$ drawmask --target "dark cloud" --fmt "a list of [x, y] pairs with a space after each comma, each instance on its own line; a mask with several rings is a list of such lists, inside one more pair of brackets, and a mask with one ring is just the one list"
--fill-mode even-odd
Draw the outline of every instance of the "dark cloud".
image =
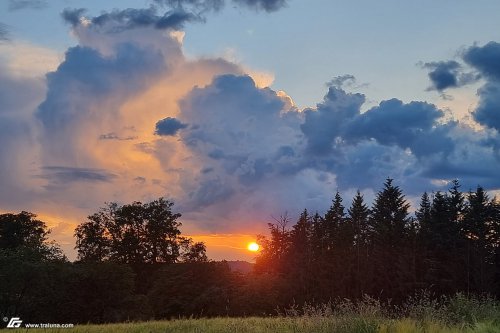
[[436, 90], [441, 92], [446, 89], [460, 87], [477, 81], [480, 77], [472, 73], [467, 73], [463, 72], [462, 65], [456, 61], [451, 60], [449, 61], [433, 62], [425, 63], [423, 67], [430, 70], [428, 75], [432, 85], [428, 90]]
[[47, 8], [49, 3], [45, 0], [9, 0], [9, 4], [8, 7], [9, 11], [12, 11], [24, 9], [38, 9], [36, 10]]
[[8, 26], [5, 24], [1, 22], [0, 23], [0, 43], [4, 41], [8, 41], [9, 39], [9, 33]]
[[346, 93], [344, 90], [331, 85], [322, 103], [318, 104], [316, 109], [306, 109], [304, 112], [305, 116], [305, 120], [301, 127], [301, 129], [307, 139], [309, 152], [313, 154], [320, 155], [328, 154], [332, 152], [335, 139], [342, 135], [342, 128], [347, 122], [354, 118], [360, 113], [360, 109], [365, 100], [365, 96], [361, 94]]
[[[188, 8], [197, 12], [218, 11], [224, 7], [226, 2], [225, 0], [154, 0], [155, 3], [174, 8], [181, 8], [183, 9]], [[231, 0], [233, 4], [250, 8], [256, 10], [263, 10], [267, 12], [271, 12], [276, 11], [286, 6], [288, 1], [286, 0]]]
[[177, 9], [190, 10], [201, 14], [210, 11], [219, 11], [223, 8], [225, 4], [225, 0], [154, 0], [154, 2], [160, 5], [168, 7]]
[[479, 89], [477, 93], [480, 99], [477, 107], [473, 114], [473, 118], [479, 123], [493, 129], [500, 131], [500, 43], [492, 41], [482, 47], [476, 45], [469, 48], [463, 53], [463, 58], [465, 62], [477, 70], [487, 82]]
[[65, 8], [61, 14], [61, 16], [65, 22], [70, 24], [70, 25], [74, 27], [77, 26], [81, 23], [81, 19], [86, 11], [87, 10], [83, 8], [73, 9], [69, 8]]
[[491, 80], [500, 81], [500, 43], [494, 42], [492, 41], [487, 44], [481, 47], [476, 45], [469, 48], [463, 53], [463, 58], [465, 62], [479, 71], [481, 75]]
[[134, 140], [138, 138], [137, 136], [120, 136], [116, 133], [115, 132], [111, 132], [106, 134], [102, 134], [99, 136], [99, 140], [112, 140], [125, 141]]
[[334, 78], [326, 84], [327, 86], [328, 87], [341, 88], [345, 85], [349, 86], [353, 84], [356, 80], [354, 76], [349, 74], [345, 74], [347, 75], [338, 76]]
[[[131, 8], [120, 10], [116, 9], [110, 12], [101, 13], [103, 14], [88, 19], [93, 23], [93, 29], [98, 28], [109, 33], [143, 27], [153, 27], [157, 29], [181, 29], [187, 22], [204, 22], [207, 13], [220, 11], [225, 6], [225, 0], [154, 0], [153, 4], [149, 8], [139, 9]], [[258, 10], [263, 10], [268, 12], [277, 11], [286, 5], [287, 0], [232, 0], [235, 4], [244, 6]], [[87, 10], [82, 9], [65, 9], [61, 14], [64, 21], [75, 27], [81, 24], [83, 15]], [[163, 8], [167, 10], [161, 14], [160, 9]]]
[[105, 13], [99, 16], [92, 18], [92, 23], [98, 26], [103, 27], [107, 24], [111, 23], [113, 27], [110, 31], [120, 31], [126, 29], [132, 29], [140, 27], [146, 27], [151, 26], [158, 29], [179, 29], [183, 27], [184, 23], [191, 21], [201, 20], [201, 18], [191, 13], [180, 10], [167, 11], [164, 15], [157, 15], [154, 7], [147, 9], [135, 9], [115, 10], [109, 13]]
[[356, 144], [362, 141], [376, 140], [380, 144], [385, 146], [396, 145], [403, 149], [410, 149], [417, 157], [421, 157], [441, 152], [448, 154], [454, 147], [452, 140], [448, 137], [448, 133], [455, 123], [439, 124], [438, 120], [445, 114], [433, 105], [423, 102], [411, 102], [406, 104], [397, 99], [383, 101], [377, 106], [363, 113], [359, 112], [365, 100], [364, 95], [348, 93], [332, 84], [322, 103], [318, 104], [315, 109], [308, 109], [304, 111], [305, 119], [301, 129], [307, 139], [308, 151], [314, 155], [326, 155], [334, 153], [336, 149], [344, 144]]
[[459, 63], [455, 61], [448, 61], [446, 62], [433, 62], [424, 64], [425, 68], [431, 69], [428, 75], [434, 87], [431, 88], [441, 91], [450, 87], [458, 87], [458, 79], [459, 71], [461, 67]]
[[105, 170], [100, 169], [84, 168], [73, 167], [53, 166], [47, 166], [42, 168], [42, 174], [37, 177], [49, 180], [52, 185], [62, 185], [73, 182], [110, 182], [117, 177], [117, 176]]
[[156, 123], [156, 127], [155, 134], [162, 136], [175, 136], [179, 130], [186, 128], [188, 125], [181, 122], [175, 118], [168, 117], [166, 118], [161, 120]]
[[276, 11], [286, 6], [287, 4], [287, 0], [233, 0], [234, 3], [241, 5], [243, 5], [256, 10], [264, 10], [267, 12], [271, 12]]
[[477, 92], [480, 98], [479, 103], [477, 107], [473, 113], [474, 120], [481, 124], [491, 128], [495, 129], [500, 132], [500, 82], [488, 82], [480, 88]]
[[[98, 28], [105, 32], [110, 33], [144, 27], [153, 27], [157, 29], [181, 29], [185, 23], [192, 21], [200, 21], [204, 18], [194, 14], [180, 9], [167, 11], [162, 15], [158, 15], [156, 6], [144, 9], [138, 9], [130, 8], [122, 10], [115, 9], [115, 10], [101, 14], [90, 19], [93, 28]], [[82, 18], [86, 11], [85, 9], [66, 9], [61, 13], [62, 17], [65, 21], [73, 26], [77, 26], [81, 24]]]
[[447, 135], [450, 126], [438, 125], [437, 121], [445, 114], [433, 105], [423, 102], [412, 102], [405, 104], [401, 101], [397, 99], [390, 100], [381, 102], [379, 106], [373, 108], [351, 120], [344, 129], [343, 138], [349, 141], [354, 141], [374, 139], [382, 145], [397, 145], [403, 149], [409, 148], [418, 157], [441, 152], [449, 153], [453, 148], [452, 140]]

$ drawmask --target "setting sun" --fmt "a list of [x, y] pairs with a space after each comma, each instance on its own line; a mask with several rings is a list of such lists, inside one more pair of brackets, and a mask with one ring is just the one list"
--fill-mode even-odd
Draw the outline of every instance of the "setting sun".
[[247, 248], [249, 251], [256, 252], [258, 251], [260, 247], [257, 243], [253, 242], [252, 242], [248, 244]]

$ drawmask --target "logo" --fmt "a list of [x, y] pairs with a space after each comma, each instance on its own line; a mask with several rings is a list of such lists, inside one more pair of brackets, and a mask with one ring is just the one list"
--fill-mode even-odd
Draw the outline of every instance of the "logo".
[[18, 317], [12, 317], [6, 327], [9, 328], [19, 328], [21, 325], [22, 324], [22, 320]]

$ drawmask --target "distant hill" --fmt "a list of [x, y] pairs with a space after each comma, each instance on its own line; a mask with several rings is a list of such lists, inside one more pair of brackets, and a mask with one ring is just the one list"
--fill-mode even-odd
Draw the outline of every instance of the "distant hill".
[[253, 271], [254, 264], [246, 261], [242, 261], [236, 260], [238, 261], [227, 261], [228, 264], [231, 270], [231, 271], [238, 272], [245, 274], [249, 273]]

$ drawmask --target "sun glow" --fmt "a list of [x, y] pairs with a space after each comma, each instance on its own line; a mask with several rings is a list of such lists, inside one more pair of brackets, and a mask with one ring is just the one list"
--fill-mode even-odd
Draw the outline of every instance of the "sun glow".
[[257, 243], [253, 242], [252, 242], [248, 244], [247, 248], [249, 251], [256, 252], [258, 251], [260, 247]]

